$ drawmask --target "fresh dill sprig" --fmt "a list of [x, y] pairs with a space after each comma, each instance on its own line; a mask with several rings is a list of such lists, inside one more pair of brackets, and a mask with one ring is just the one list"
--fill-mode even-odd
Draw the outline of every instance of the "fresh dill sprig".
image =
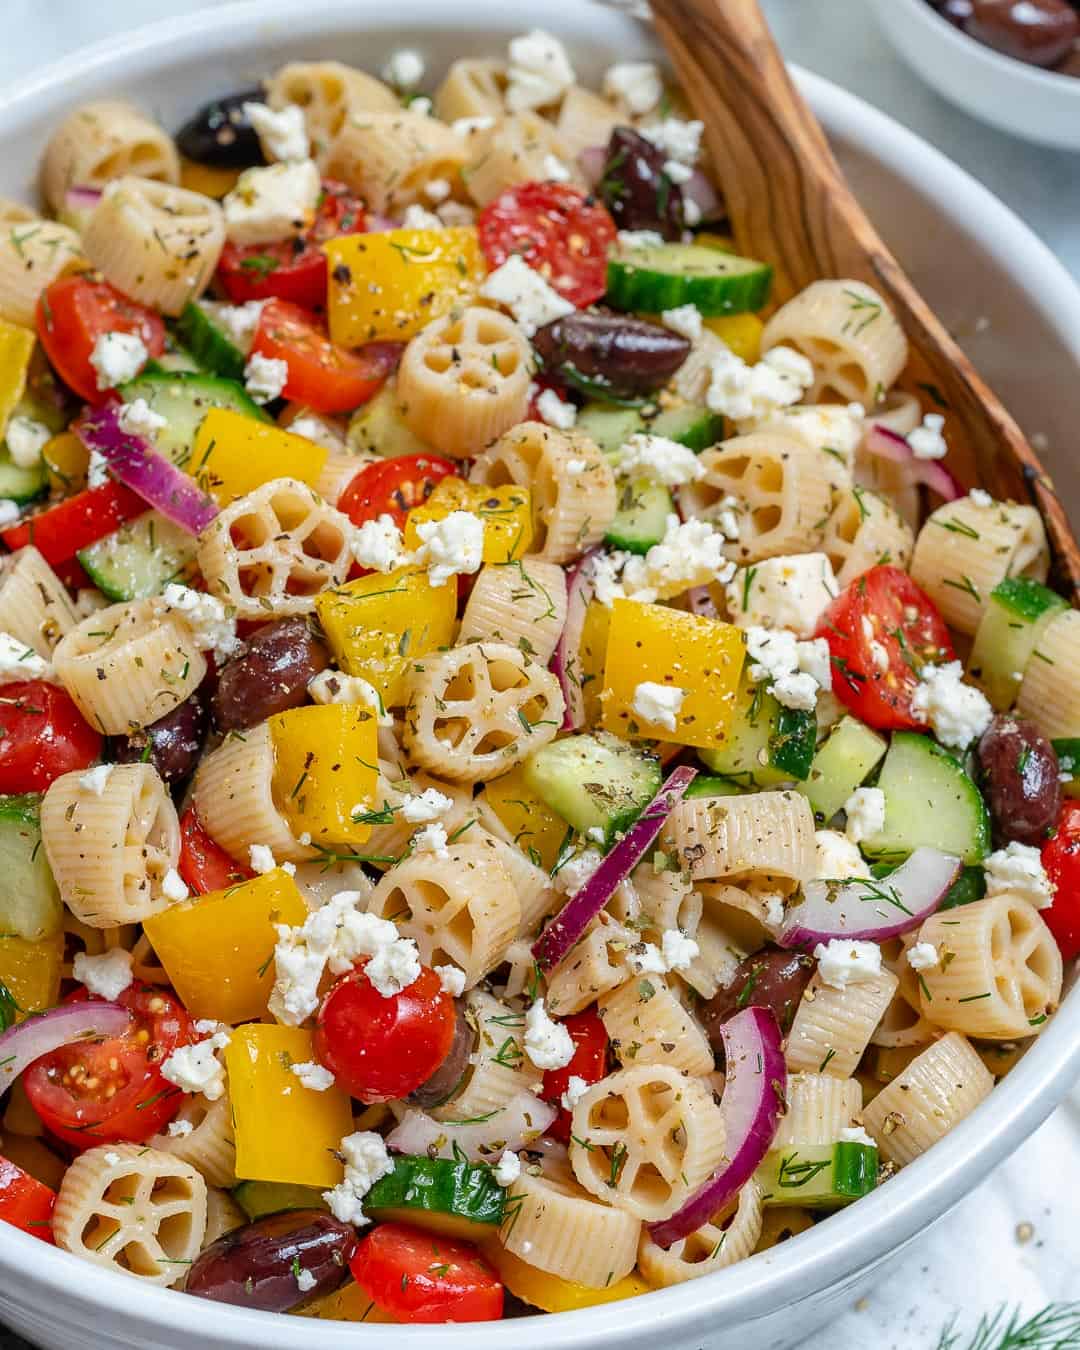
[[935, 1350], [1078, 1350], [1080, 1346], [1080, 1302], [1050, 1304], [1032, 1316], [1025, 1318], [1019, 1308], [1000, 1307], [996, 1312], [982, 1317], [968, 1340], [962, 1340], [953, 1320], [941, 1333]]

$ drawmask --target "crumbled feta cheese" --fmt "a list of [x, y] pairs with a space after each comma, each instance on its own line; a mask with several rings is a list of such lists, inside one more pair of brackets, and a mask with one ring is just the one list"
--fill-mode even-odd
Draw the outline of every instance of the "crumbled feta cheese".
[[373, 1131], [352, 1133], [341, 1141], [340, 1151], [345, 1161], [344, 1179], [331, 1190], [322, 1194], [335, 1218], [341, 1222], [361, 1226], [369, 1222], [363, 1211], [363, 1199], [376, 1181], [393, 1171], [394, 1163], [388, 1152], [383, 1137]]
[[227, 235], [232, 242], [242, 246], [277, 242], [304, 233], [313, 219], [322, 188], [319, 171], [313, 160], [304, 159], [246, 169], [223, 201]]
[[548, 153], [542, 163], [541, 175], [544, 180], [555, 182], [569, 182], [572, 176], [571, 171], [563, 161], [553, 154]]
[[249, 865], [257, 874], [264, 875], [274, 870], [277, 865], [272, 851], [268, 845], [252, 844], [249, 848]]
[[819, 880], [844, 880], [854, 877], [870, 877], [870, 871], [857, 846], [838, 831], [824, 829], [815, 831], [815, 878]]
[[309, 141], [304, 110], [299, 104], [288, 104], [280, 110], [273, 110], [264, 103], [247, 101], [242, 104], [243, 112], [259, 138], [260, 144], [266, 158], [273, 161], [306, 161], [309, 154]]
[[780, 893], [770, 892], [761, 897], [764, 904], [765, 916], [764, 924], [777, 931], [784, 925], [786, 918], [786, 905], [784, 897]]
[[505, 1188], [511, 1186], [520, 1176], [522, 1167], [520, 1158], [517, 1153], [505, 1149], [494, 1169], [494, 1178], [498, 1185]]
[[244, 370], [246, 391], [255, 402], [261, 404], [280, 398], [288, 380], [289, 372], [288, 363], [283, 359], [266, 357], [259, 353], [254, 353], [249, 357]]
[[149, 352], [142, 340], [137, 335], [119, 332], [106, 332], [98, 336], [89, 358], [91, 364], [97, 373], [97, 386], [100, 391], [109, 390], [134, 379], [148, 360]]
[[772, 349], [754, 366], [750, 366], [728, 348], [719, 352], [709, 361], [709, 382], [705, 397], [709, 409], [739, 422], [758, 422], [772, 417], [776, 412], [799, 402], [814, 380], [814, 369], [808, 359], [790, 348], [779, 346]]
[[1046, 909], [1053, 904], [1055, 888], [1043, 867], [1040, 850], [1036, 847], [1012, 841], [1005, 848], [994, 851], [983, 862], [987, 898], [1002, 894], [1026, 900], [1038, 909]]
[[738, 575], [727, 588], [726, 596], [731, 622], [743, 628], [755, 626], [776, 629], [789, 629], [804, 639], [813, 635], [822, 614], [838, 593], [839, 589], [829, 557], [820, 552], [764, 558]]
[[689, 181], [694, 175], [693, 168], [674, 159], [669, 159], [664, 163], [662, 171], [672, 184], [681, 186]]
[[644, 433], [633, 433], [621, 448], [617, 469], [620, 476], [630, 479], [640, 477], [671, 487], [696, 481], [704, 476], [705, 470], [698, 458], [691, 449], [666, 437]]
[[536, 1067], [544, 1070], [563, 1068], [572, 1061], [575, 1051], [574, 1043], [565, 1025], [553, 1021], [548, 1014], [543, 999], [537, 999], [526, 1012], [524, 1044], [526, 1054]]
[[411, 203], [406, 207], [401, 220], [401, 228], [413, 230], [440, 230], [444, 228], [444, 223], [441, 218], [418, 203]]
[[460, 997], [464, 991], [467, 980], [466, 972], [455, 966], [449, 964], [434, 966], [434, 973], [438, 976], [442, 990], [452, 997]]
[[178, 1119], [170, 1122], [167, 1128], [167, 1136], [174, 1138], [182, 1138], [191, 1134], [194, 1128], [193, 1124], [190, 1120]]
[[868, 1147], [877, 1148], [877, 1141], [861, 1126], [850, 1126], [841, 1128], [839, 1136], [839, 1142], [855, 1143]]
[[433, 787], [426, 789], [420, 793], [406, 797], [401, 806], [401, 814], [404, 820], [410, 823], [424, 823], [434, 821], [443, 816], [453, 807], [453, 800]]
[[128, 403], [121, 406], [119, 417], [119, 425], [122, 431], [130, 435], [153, 439], [155, 433], [167, 425], [167, 419], [153, 410], [144, 397], [139, 397]]
[[445, 827], [436, 821], [424, 826], [413, 834], [411, 841], [412, 852], [417, 854], [431, 852], [436, 858], [443, 859], [448, 857], [447, 840], [448, 836]]
[[6, 443], [12, 460], [18, 467], [28, 469], [34, 467], [41, 462], [41, 453], [44, 446], [51, 438], [52, 433], [46, 425], [32, 418], [16, 414], [9, 419], [6, 430]]
[[668, 971], [681, 971], [690, 966], [700, 953], [699, 944], [675, 928], [664, 932], [661, 947], [663, 958]]
[[507, 261], [490, 273], [480, 288], [480, 296], [503, 306], [509, 310], [526, 336], [532, 337], [538, 329], [575, 311], [575, 306], [553, 289], [542, 275], [529, 266], [519, 254], [513, 254]]
[[770, 691], [780, 704], [794, 710], [813, 711], [816, 706], [819, 687], [813, 677], [806, 673], [799, 672], [783, 675], [770, 686]]
[[621, 590], [609, 590], [609, 596], [623, 594], [629, 598], [650, 602], [678, 594], [687, 589], [715, 581], [726, 583], [735, 574], [735, 566], [724, 557], [725, 538], [708, 521], [693, 519], [681, 523], [674, 513], [667, 518], [665, 535], [662, 541], [651, 548], [645, 556], [610, 555], [622, 569]]
[[302, 1293], [306, 1293], [315, 1288], [317, 1281], [314, 1272], [308, 1269], [301, 1268], [296, 1271], [295, 1277], [297, 1288]]
[[651, 230], [622, 230], [617, 232], [617, 242], [620, 250], [659, 247], [664, 245], [665, 241], [663, 237], [659, 232]]
[[865, 430], [865, 411], [861, 404], [854, 403], [847, 405], [821, 405], [789, 407], [772, 413], [764, 424], [771, 429], [789, 430], [797, 434], [809, 444], [829, 457], [824, 466], [832, 481], [838, 486], [849, 487], [856, 454]]
[[189, 895], [189, 889], [176, 868], [170, 868], [165, 873], [162, 880], [162, 894], [171, 902], [177, 903], [186, 900]]
[[575, 458], [567, 461], [565, 465], [568, 474], [575, 477], [585, 472], [588, 467], [588, 460]]
[[797, 655], [799, 670], [811, 676], [821, 689], [828, 691], [832, 689], [832, 668], [831, 655], [827, 640], [823, 638], [815, 638], [797, 643]]
[[179, 1046], [161, 1065], [161, 1074], [169, 1082], [189, 1093], [202, 1093], [210, 1102], [220, 1099], [225, 1090], [225, 1079], [224, 1068], [217, 1056], [217, 1051], [228, 1045], [231, 1038], [227, 1031], [222, 1030], [215, 1033], [206, 1040], [190, 1045]]
[[413, 49], [406, 49], [394, 51], [382, 68], [382, 78], [388, 83], [400, 90], [413, 90], [422, 82], [425, 72], [425, 63], [420, 53]]
[[178, 611], [190, 626], [195, 641], [201, 650], [212, 650], [218, 662], [223, 662], [235, 653], [240, 644], [236, 634], [236, 618], [218, 598], [177, 583], [169, 583], [165, 588], [162, 599], [167, 609]]
[[565, 860], [554, 875], [553, 882], [557, 890], [566, 895], [575, 894], [595, 872], [603, 860], [603, 856], [597, 849], [587, 848]]
[[[239, 305], [217, 304], [210, 310], [212, 318], [225, 329], [232, 342], [246, 354], [254, 337], [266, 301], [255, 300]], [[203, 307], [214, 303], [203, 301]]]
[[994, 505], [994, 499], [990, 493], [980, 488], [973, 488], [969, 494], [969, 500], [978, 507], [983, 508], [988, 508]]
[[663, 95], [663, 86], [659, 69], [654, 62], [627, 62], [614, 64], [605, 73], [602, 86], [604, 95], [611, 100], [625, 104], [628, 111], [635, 116], [646, 114], [656, 107]]
[[121, 1155], [115, 1152], [109, 1151], [104, 1156], [104, 1160], [108, 1166], [115, 1166], [121, 1163]]
[[688, 692], [681, 688], [650, 681], [644, 681], [636, 685], [630, 710], [645, 723], [663, 728], [671, 732], [676, 731], [676, 719]]
[[548, 388], [543, 391], [536, 400], [536, 408], [541, 418], [546, 424], [562, 430], [571, 430], [577, 421], [577, 408], [573, 403], [562, 399], [554, 389]]
[[940, 963], [940, 956], [937, 948], [930, 942], [916, 942], [907, 950], [906, 957], [909, 967], [918, 972], [937, 967]]
[[474, 116], [456, 119], [451, 124], [451, 129], [457, 136], [466, 138], [492, 129], [496, 123], [496, 118], [492, 116]]
[[568, 1111], [572, 1111], [580, 1099], [589, 1090], [590, 1084], [584, 1079], [577, 1075], [570, 1075], [565, 1091], [561, 1094], [560, 1105]]
[[662, 312], [660, 317], [664, 326], [693, 342], [700, 339], [703, 329], [703, 318], [699, 311], [693, 304], [688, 303]]
[[292, 434], [300, 436], [329, 450], [340, 451], [345, 447], [345, 441], [329, 423], [321, 418], [312, 414], [306, 414], [296, 418], [288, 425], [287, 430]]
[[856, 845], [865, 839], [881, 832], [885, 823], [886, 808], [885, 793], [878, 787], [860, 787], [849, 796], [844, 804], [844, 810], [847, 816], [845, 831], [847, 838]]
[[0, 631], [0, 684], [28, 680], [54, 680], [53, 666], [24, 643], [7, 633]]
[[816, 705], [819, 692], [831, 688], [831, 670], [827, 643], [822, 639], [802, 642], [788, 629], [768, 629], [752, 625], [746, 631], [748, 655], [750, 659], [749, 677], [756, 682], [769, 681], [768, 690], [784, 706], [811, 711]]
[[327, 1090], [334, 1085], [336, 1080], [334, 1074], [322, 1065], [314, 1061], [306, 1061], [291, 1064], [291, 1073], [298, 1078], [303, 1086], [313, 1091], [322, 1092]]
[[684, 222], [687, 227], [692, 228], [698, 225], [702, 219], [702, 209], [692, 197], [686, 196], [683, 201], [683, 212]]
[[457, 574], [471, 574], [479, 570], [483, 560], [484, 521], [472, 512], [454, 510], [442, 519], [423, 521], [417, 525], [416, 531], [422, 546], [416, 551], [415, 560], [418, 564], [427, 566], [429, 583], [433, 587], [440, 587]]
[[626, 960], [632, 972], [637, 975], [662, 974], [667, 973], [667, 966], [661, 950], [654, 944], [643, 941], [638, 943], [626, 952]]
[[948, 447], [942, 433], [945, 420], [942, 414], [931, 413], [924, 415], [921, 426], [908, 433], [907, 440], [916, 460], [937, 460], [946, 456]]
[[818, 973], [822, 982], [834, 988], [842, 990], [854, 983], [864, 982], [880, 975], [882, 970], [881, 948], [874, 942], [842, 939], [832, 939], [826, 944], [818, 944], [813, 954], [818, 963]]
[[520, 112], [553, 105], [559, 101], [564, 93], [575, 84], [576, 77], [565, 48], [557, 38], [539, 29], [535, 29], [528, 33], [512, 39], [509, 45], [508, 87], [506, 93], [506, 104], [511, 112]]
[[89, 791], [100, 797], [103, 793], [113, 772], [115, 766], [111, 764], [99, 764], [88, 770], [80, 776], [79, 785], [83, 790]]
[[686, 165], [693, 165], [699, 156], [704, 124], [700, 121], [688, 121], [675, 117], [667, 117], [662, 121], [640, 128], [640, 134], [651, 143], [663, 151], [668, 158]]
[[389, 572], [409, 561], [408, 551], [404, 547], [401, 531], [391, 515], [384, 513], [377, 518], [365, 521], [353, 534], [352, 547], [353, 556], [359, 565], [383, 573]]
[[109, 462], [101, 452], [95, 449], [90, 452], [87, 471], [87, 487], [94, 488], [104, 486], [109, 480]]
[[425, 183], [423, 190], [424, 196], [430, 201], [436, 204], [446, 201], [450, 197], [452, 190], [452, 184], [445, 178], [435, 178]]
[[737, 541], [740, 536], [740, 526], [739, 517], [740, 503], [733, 495], [727, 494], [712, 509], [710, 517], [719, 532], [726, 540]]
[[18, 503], [10, 499], [0, 498], [0, 526], [6, 526], [11, 524], [20, 518], [22, 509]]
[[117, 947], [96, 956], [79, 953], [75, 955], [72, 970], [74, 978], [83, 984], [89, 993], [105, 1000], [115, 1001], [133, 982], [132, 965], [132, 954], [127, 950]]
[[962, 750], [985, 731], [992, 719], [993, 711], [985, 696], [977, 689], [963, 682], [963, 668], [958, 660], [940, 665], [926, 665], [922, 670], [911, 700], [912, 715], [918, 721], [928, 723], [939, 741], [947, 747]]

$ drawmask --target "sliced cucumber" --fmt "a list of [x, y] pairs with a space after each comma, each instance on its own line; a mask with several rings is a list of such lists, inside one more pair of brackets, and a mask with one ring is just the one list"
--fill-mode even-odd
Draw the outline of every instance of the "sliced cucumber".
[[659, 760], [606, 733], [572, 735], [548, 745], [531, 755], [524, 763], [524, 776], [530, 788], [582, 835], [598, 829], [607, 845], [628, 828], [658, 791], [663, 778]]
[[247, 354], [235, 344], [228, 330], [218, 319], [214, 302], [199, 302], [189, 301], [175, 323], [177, 331], [203, 369], [242, 384]]
[[901, 858], [922, 845], [960, 856], [967, 865], [979, 862], [990, 849], [990, 819], [983, 797], [960, 763], [928, 736], [907, 732], [896, 732], [885, 758], [876, 784], [885, 794], [885, 822], [881, 831], [860, 841], [863, 851], [873, 857]]
[[728, 779], [714, 775], [698, 774], [692, 782], [684, 795], [688, 799], [707, 797], [738, 795], [742, 790], [739, 785]]
[[1080, 739], [1074, 738], [1053, 739], [1052, 746], [1058, 758], [1061, 775], [1069, 775], [1061, 780], [1064, 794], [1069, 797], [1080, 796]]
[[643, 555], [664, 538], [668, 519], [674, 509], [671, 493], [667, 487], [648, 479], [640, 479], [622, 485], [616, 513], [605, 537], [605, 542], [615, 548]]
[[986, 892], [985, 873], [982, 867], [965, 867], [947, 892], [938, 909], [943, 910], [958, 907], [975, 902], [983, 898]]
[[586, 403], [573, 426], [575, 431], [582, 431], [603, 450], [606, 455], [612, 455], [623, 447], [630, 438], [638, 432], [645, 430], [645, 420], [636, 408], [617, 408], [610, 403]]
[[811, 768], [816, 740], [816, 719], [813, 712], [785, 708], [760, 685], [753, 684], [744, 672], [729, 733], [723, 747], [699, 750], [700, 759], [715, 773], [733, 780], [742, 787], [764, 787], [806, 778]]
[[1008, 577], [993, 588], [978, 627], [968, 663], [968, 675], [981, 687], [996, 710], [1010, 709], [1016, 699], [1024, 672], [1048, 623], [1067, 606], [1064, 599], [1038, 581], [1021, 577]]
[[763, 1191], [762, 1204], [771, 1206], [790, 1205], [815, 1209], [832, 1209], [846, 1205], [868, 1194], [876, 1187], [879, 1162], [878, 1148], [855, 1142], [839, 1142], [834, 1144], [808, 1146], [790, 1145], [770, 1150], [755, 1175]]
[[295, 1184], [250, 1180], [241, 1182], [232, 1189], [232, 1196], [252, 1221], [265, 1215], [293, 1210], [328, 1209], [322, 1190]]
[[393, 1171], [375, 1182], [364, 1199], [364, 1212], [383, 1221], [398, 1221], [434, 1229], [442, 1234], [474, 1240], [491, 1232], [504, 1218], [506, 1190], [497, 1183], [490, 1165], [421, 1156], [395, 1157]]
[[79, 552], [76, 556], [93, 583], [112, 601], [126, 601], [153, 597], [161, 593], [169, 582], [187, 577], [194, 570], [197, 542], [195, 538], [156, 511], [147, 511]]
[[654, 435], [665, 437], [689, 448], [697, 453], [711, 447], [724, 438], [725, 430], [723, 417], [706, 408], [690, 404], [661, 411], [650, 423], [648, 429]]
[[183, 467], [191, 452], [197, 430], [208, 410], [213, 407], [226, 408], [261, 421], [269, 420], [267, 414], [253, 402], [240, 384], [215, 376], [186, 372], [173, 374], [161, 373], [144, 374], [119, 389], [123, 400], [129, 403], [138, 398], [145, 399], [152, 411], [166, 418], [166, 426], [154, 434], [156, 449]]
[[359, 454], [372, 454], [387, 458], [426, 453], [431, 453], [431, 447], [413, 434], [403, 419], [397, 399], [396, 382], [390, 378], [376, 396], [356, 411], [350, 419], [347, 434], [349, 448]]
[[867, 778], [886, 753], [887, 744], [883, 737], [849, 714], [841, 719], [815, 754], [807, 780], [799, 785], [821, 823], [826, 824], [836, 815], [850, 796]]
[[63, 908], [41, 840], [39, 794], [23, 794], [14, 796], [0, 796], [0, 932], [34, 942], [55, 934], [61, 927]]
[[48, 471], [43, 459], [39, 459], [33, 466], [25, 468], [18, 466], [12, 459], [9, 451], [6, 446], [0, 447], [0, 498], [11, 500], [21, 505], [34, 501], [45, 494], [48, 484]]
[[664, 244], [623, 249], [608, 260], [606, 303], [623, 311], [655, 314], [691, 303], [706, 317], [759, 310], [768, 302], [773, 269], [767, 264], [696, 244]]

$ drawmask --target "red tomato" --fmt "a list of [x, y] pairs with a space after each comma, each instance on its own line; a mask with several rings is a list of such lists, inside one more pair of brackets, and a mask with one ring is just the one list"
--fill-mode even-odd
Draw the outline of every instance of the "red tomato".
[[54, 568], [73, 559], [76, 552], [112, 532], [147, 509], [147, 502], [121, 484], [110, 480], [101, 486], [88, 489], [47, 507], [0, 532], [0, 537], [11, 551], [32, 543]]
[[450, 476], [456, 476], [460, 466], [453, 461], [435, 455], [421, 454], [397, 457], [367, 464], [355, 474], [340, 497], [337, 506], [357, 527], [384, 514], [389, 514], [400, 529], [404, 527], [407, 514], [413, 508], [426, 502], [440, 481]]
[[405, 1097], [426, 1081], [445, 1060], [453, 1040], [456, 1024], [455, 1005], [432, 970], [424, 966], [417, 980], [399, 993], [386, 998], [375, 989], [364, 972], [365, 961], [339, 979], [326, 995], [318, 1012], [313, 1045], [317, 1060], [333, 1072], [341, 1085], [350, 1095], [371, 1104]]
[[307, 233], [297, 238], [270, 244], [242, 246], [227, 242], [222, 252], [217, 275], [226, 294], [235, 303], [274, 298], [279, 298], [309, 309], [325, 307], [328, 283], [326, 258], [320, 247], [324, 242], [335, 237], [366, 231], [367, 221], [361, 200], [352, 195], [345, 184], [327, 180], [323, 184], [323, 194], [315, 221]]
[[103, 738], [85, 720], [67, 693], [56, 685], [42, 681], [6, 683], [0, 691], [0, 794], [43, 792], [55, 779], [68, 772], [88, 767], [100, 757]]
[[379, 1308], [403, 1323], [467, 1322], [500, 1319], [503, 1308], [503, 1287], [499, 1278], [470, 1243], [446, 1238], [396, 1222], [384, 1223], [359, 1242], [349, 1264], [354, 1278]]
[[49, 1244], [53, 1244], [52, 1216], [57, 1194], [5, 1157], [0, 1157], [0, 1218]]
[[575, 187], [551, 182], [532, 182], [507, 189], [481, 212], [477, 222], [481, 247], [490, 266], [494, 269], [516, 254], [544, 277], [554, 289], [578, 307], [588, 306], [605, 293], [608, 253], [616, 237], [616, 227], [608, 211]]
[[826, 638], [831, 654], [834, 693], [859, 718], [877, 729], [925, 730], [925, 724], [913, 719], [910, 702], [924, 664], [951, 662], [955, 657], [947, 627], [931, 599], [898, 567], [883, 564], [873, 567], [857, 578], [829, 605], [819, 622], [815, 636]]
[[318, 412], [335, 413], [349, 411], [368, 401], [381, 387], [398, 362], [402, 345], [393, 343], [371, 343], [353, 353], [331, 342], [320, 320], [313, 314], [285, 301], [272, 299], [263, 307], [251, 351], [268, 358], [285, 361], [289, 370], [283, 396], [302, 403]]
[[178, 871], [193, 893], [202, 894], [223, 889], [254, 876], [250, 868], [236, 861], [211, 838], [199, 819], [194, 806], [189, 806], [180, 818], [180, 852]]
[[97, 338], [106, 333], [125, 333], [140, 336], [152, 357], [160, 356], [165, 350], [165, 325], [161, 317], [152, 310], [128, 298], [105, 281], [94, 281], [82, 276], [64, 276], [50, 284], [44, 292], [37, 306], [36, 325], [39, 338], [52, 365], [68, 386], [89, 402], [96, 403], [103, 397], [97, 383], [97, 372], [89, 361]]
[[1066, 963], [1080, 954], [1080, 800], [1068, 800], [1063, 803], [1054, 836], [1042, 848], [1042, 863], [1050, 880], [1056, 887], [1053, 904], [1041, 912], [1056, 940]]
[[[120, 1036], [67, 1045], [35, 1061], [22, 1077], [28, 1100], [46, 1127], [60, 1139], [81, 1150], [112, 1141], [142, 1142], [161, 1131], [178, 1112], [185, 1094], [162, 1077], [160, 1066], [176, 1048], [195, 1040], [191, 1018], [172, 992], [135, 982], [115, 1000], [131, 1012], [129, 1028]], [[79, 989], [64, 1002], [84, 1001], [90, 997], [85, 989]]]
[[561, 1019], [575, 1045], [574, 1056], [568, 1065], [560, 1069], [545, 1071], [540, 1095], [545, 1100], [559, 1107], [559, 1114], [547, 1132], [566, 1144], [570, 1139], [571, 1112], [561, 1105], [561, 1097], [568, 1087], [571, 1076], [580, 1078], [590, 1085], [606, 1076], [609, 1039], [602, 1020], [593, 1008]]

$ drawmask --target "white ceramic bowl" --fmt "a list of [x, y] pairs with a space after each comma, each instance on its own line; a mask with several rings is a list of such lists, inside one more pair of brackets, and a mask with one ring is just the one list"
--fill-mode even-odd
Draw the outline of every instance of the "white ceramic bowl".
[[1066, 149], [1080, 150], [1080, 79], [1044, 70], [1004, 55], [964, 34], [943, 18], [924, 0], [870, 0], [882, 29], [911, 68], [945, 98], [975, 116], [1003, 130], [1040, 143]]
[[[0, 1318], [49, 1350], [189, 1350], [192, 1346], [258, 1350], [372, 1350], [392, 1342], [403, 1350], [516, 1350], [535, 1338], [549, 1350], [695, 1350], [784, 1350], [815, 1330], [884, 1276], [888, 1262], [975, 1186], [1051, 1112], [1080, 1070], [1080, 999], [1073, 994], [1023, 1061], [978, 1111], [924, 1157], [876, 1193], [804, 1235], [718, 1275], [627, 1302], [544, 1319], [543, 1324], [510, 1321], [461, 1327], [364, 1327], [251, 1313], [138, 1284], [130, 1277], [105, 1272], [0, 1223]], [[1080, 293], [1041, 243], [984, 189], [913, 135], [821, 79], [799, 74], [799, 81], [829, 132], [859, 192], [890, 241], [954, 331], [974, 333], [978, 316], [989, 319], [968, 346], [1024, 424], [1066, 444], [1080, 421]], [[510, 36], [531, 26], [538, 15], [534, 0], [458, 0], [451, 15], [444, 0], [394, 0], [392, 27], [383, 0], [259, 0], [157, 25], [81, 52], [11, 88], [0, 99], [0, 195], [29, 195], [47, 135], [70, 105], [104, 94], [132, 96], [173, 127], [206, 98], [232, 90], [299, 56], [332, 56], [376, 71], [392, 49], [406, 43], [421, 48], [434, 75], [457, 55], [501, 52]], [[582, 0], [547, 0], [542, 22], [566, 40], [580, 74], [592, 82], [613, 57], [646, 56], [654, 50], [650, 32], [630, 19]], [[1072, 482], [1068, 495], [1080, 503], [1080, 482]]]

